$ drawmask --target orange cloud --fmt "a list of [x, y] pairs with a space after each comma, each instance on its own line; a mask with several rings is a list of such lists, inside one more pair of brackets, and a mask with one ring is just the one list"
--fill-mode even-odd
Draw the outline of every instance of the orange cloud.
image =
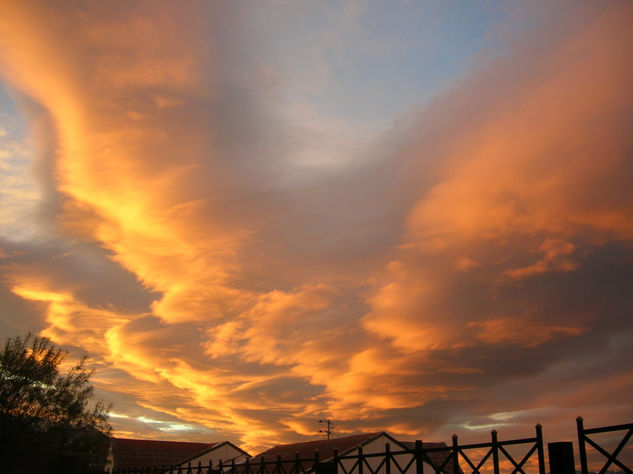
[[538, 274], [544, 273], [550, 271], [572, 271], [578, 268], [578, 263], [573, 261], [568, 257], [574, 252], [574, 245], [568, 242], [561, 241], [560, 239], [547, 239], [539, 248], [539, 252], [544, 254], [542, 259], [526, 267], [519, 268], [508, 270], [504, 273], [515, 279], [519, 279]]
[[576, 336], [581, 334], [587, 330], [582, 327], [564, 326], [556, 326], [551, 324], [541, 323], [524, 318], [503, 318], [499, 319], [476, 321], [467, 324], [476, 330], [476, 338], [481, 341], [488, 344], [502, 343], [507, 344], [515, 344], [530, 347], [536, 347], [550, 340], [563, 336]]
[[[465, 81], [431, 111], [440, 113], [439, 104], [463, 110], [465, 117], [453, 124], [447, 121], [435, 148], [432, 135], [412, 152], [437, 165], [439, 180], [421, 195], [407, 216], [405, 236], [393, 262], [384, 270], [385, 279], [371, 298], [372, 310], [364, 319], [366, 329], [389, 339], [401, 350], [415, 351], [469, 345], [468, 316], [447, 312], [448, 290], [468, 278], [480, 282], [485, 297], [502, 298], [499, 282], [509, 278], [516, 281], [557, 272], [574, 272], [581, 268], [587, 253], [609, 242], [632, 243], [633, 189], [623, 183], [630, 174], [630, 137], [623, 127], [624, 110], [633, 107], [631, 95], [626, 92], [633, 77], [633, 69], [621, 60], [632, 52], [633, 32], [625, 24], [631, 19], [629, 6], [615, 5], [597, 16], [583, 16], [581, 21], [566, 25], [565, 36], [559, 36], [546, 47], [533, 40], [532, 50], [523, 53], [521, 71], [514, 71], [516, 58], [504, 59], [480, 75]], [[513, 319], [490, 315], [481, 324], [499, 336], [481, 336], [488, 341], [515, 341], [519, 331], [510, 329]], [[580, 334], [577, 329], [554, 323], [551, 329], [540, 328], [534, 341], [544, 341], [553, 334], [560, 337]], [[485, 104], [476, 95], [485, 91]], [[440, 153], [430, 158], [424, 153]]]
[[[58, 142], [53, 167], [61, 204], [57, 221], [64, 236], [96, 243], [109, 251], [112, 259], [134, 274], [143, 285], [159, 295], [151, 306], [151, 314], [170, 323], [213, 321], [240, 313], [255, 302], [255, 294], [230, 282], [240, 267], [236, 253], [252, 232], [223, 209], [221, 168], [206, 160], [212, 171], [200, 167], [214, 147], [201, 120], [204, 112], [188, 109], [192, 103], [203, 104], [213, 93], [213, 83], [204, 67], [211, 54], [196, 25], [195, 9], [139, 7], [146, 12], [140, 16], [136, 9], [113, 4], [108, 10], [97, 4], [66, 13], [44, 2], [4, 2], [0, 10], [2, 61], [11, 83], [49, 112]], [[130, 329], [129, 322], [140, 323], [148, 314], [124, 314], [82, 302], [71, 289], [58, 289], [49, 282], [19, 274], [12, 288], [14, 293], [27, 300], [45, 303], [47, 328], [41, 333], [61, 344], [80, 345], [107, 364], [130, 375], [126, 391], [136, 394], [141, 406], [156, 395], [148, 383], [179, 392], [181, 409], [171, 410], [169, 398], [158, 410], [177, 412], [182, 419], [201, 415], [185, 405], [224, 407], [226, 413], [219, 418], [238, 432], [250, 423], [232, 413], [229, 393], [245, 378], [193, 367], [193, 355], [153, 353], [151, 339]], [[204, 417], [210, 425], [219, 417], [206, 413]], [[172, 339], [179, 336], [175, 326]]]
[[[210, 205], [190, 191], [201, 156], [212, 146], [205, 137], [190, 128], [191, 123], [180, 121], [179, 97], [186, 96], [203, 102], [207, 98], [209, 83], [201, 82], [201, 62], [183, 56], [174, 43], [189, 42], [193, 52], [197, 39], [161, 10], [141, 19], [126, 9], [119, 17], [112, 12], [96, 21], [91, 15], [98, 12], [66, 16], [50, 11], [44, 3], [36, 8], [18, 2], [7, 6], [3, 19], [5, 64], [15, 85], [40, 102], [51, 114], [59, 137], [56, 176], [59, 189], [67, 198], [60, 218], [70, 232], [96, 240], [113, 252], [113, 259], [132, 272], [148, 287], [165, 294], [154, 306], [154, 314], [171, 321], [204, 319], [235, 310], [237, 300], [249, 298], [247, 294], [226, 284], [227, 276], [235, 270], [234, 253], [249, 233], [247, 228], [223, 225], [218, 221], [204, 218]], [[69, 23], [63, 33], [51, 26], [47, 20], [52, 16], [62, 23]], [[142, 90], [138, 98], [130, 97], [130, 90]], [[84, 71], [87, 66], [92, 71], [88, 78]]]
[[277, 364], [292, 364], [301, 360], [299, 355], [302, 345], [312, 339], [314, 333], [320, 331], [332, 318], [328, 313], [335, 293], [332, 289], [324, 286], [306, 286], [291, 292], [274, 291], [261, 295], [253, 306], [235, 318], [208, 331], [210, 339], [206, 353], [214, 357], [232, 354], [241, 354], [246, 361]]
[[71, 292], [52, 289], [51, 284], [42, 278], [24, 277], [16, 277], [12, 290], [17, 295], [27, 300], [44, 303], [46, 307], [45, 316], [48, 327], [41, 332], [42, 336], [50, 338], [60, 344], [76, 346], [80, 339], [82, 349], [89, 351], [92, 355], [107, 356], [108, 351], [104, 338], [113, 327], [140, 316], [138, 315], [124, 315], [102, 308], [93, 308], [77, 300]]

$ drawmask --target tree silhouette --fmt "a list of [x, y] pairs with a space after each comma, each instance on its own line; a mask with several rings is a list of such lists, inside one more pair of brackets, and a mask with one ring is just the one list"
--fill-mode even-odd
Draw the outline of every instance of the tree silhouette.
[[60, 367], [68, 357], [68, 352], [57, 347], [47, 338], [35, 337], [30, 334], [24, 337], [19, 336], [7, 339], [0, 354], [0, 447], [6, 452], [45, 450], [49, 452], [84, 453], [94, 449], [96, 445], [106, 440], [111, 430], [108, 420], [109, 405], [94, 399], [94, 389], [89, 380], [94, 371], [85, 367], [86, 357], [82, 358], [65, 373], [60, 372]]

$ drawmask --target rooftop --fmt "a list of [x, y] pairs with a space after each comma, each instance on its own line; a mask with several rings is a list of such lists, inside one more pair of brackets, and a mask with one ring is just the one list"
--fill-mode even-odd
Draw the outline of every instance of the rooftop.
[[113, 450], [115, 466], [118, 468], [129, 468], [143, 466], [150, 466], [175, 465], [205, 452], [209, 450], [220, 443], [206, 443], [148, 440], [113, 438]]

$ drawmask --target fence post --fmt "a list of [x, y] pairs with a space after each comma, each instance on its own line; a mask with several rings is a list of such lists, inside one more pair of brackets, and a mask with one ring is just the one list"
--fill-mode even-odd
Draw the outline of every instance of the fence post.
[[317, 474], [321, 474], [321, 472], [319, 466], [319, 453], [318, 448], [316, 451], [315, 449], [314, 460], [314, 464], [313, 471]]
[[542, 428], [542, 426], [539, 422], [535, 427], [536, 431], [537, 445], [538, 458], [539, 468], [539, 474], [545, 474], [544, 446]]
[[391, 474], [391, 461], [390, 448], [390, 444], [388, 441], [385, 445], [385, 474]]
[[548, 448], [550, 472], [552, 474], [576, 474], [574, 459], [573, 448], [573, 442], [555, 442], [553, 443], [548, 443]]
[[415, 450], [416, 470], [416, 474], [423, 474], [424, 469], [423, 465], [422, 450], [422, 441], [420, 440], [415, 440]]
[[585, 438], [583, 418], [580, 416], [576, 419], [577, 423], [578, 441], [579, 447], [579, 454], [581, 466], [581, 474], [588, 474], [588, 470], [586, 453], [585, 444]]
[[231, 474], [235, 474], [235, 459], [234, 456], [231, 460]]
[[[264, 458], [262, 455], [260, 458], [260, 468], [259, 472], [260, 474], [264, 474], [265, 473], [265, 469]], [[232, 474], [234, 474], [233, 472]]]
[[278, 454], [277, 457], [277, 474], [281, 474], [282, 472], [282, 466], [281, 455]]
[[213, 468], [212, 463], [213, 463], [212, 459], [209, 459], [209, 464], [207, 470], [207, 474], [212, 474]]
[[493, 460], [493, 464], [494, 474], [500, 474], [499, 465], [498, 442], [497, 435], [497, 431], [493, 429], [491, 432], [492, 442]]
[[363, 451], [362, 446], [358, 448], [358, 468], [359, 466], [358, 474], [363, 474]]
[[298, 474], [301, 472], [301, 465], [300, 460], [299, 453], [297, 450], [295, 453], [295, 472]]
[[336, 474], [338, 471], [339, 459], [338, 449], [334, 449], [334, 474]]
[[458, 438], [457, 434], [453, 434], [452, 437], [452, 450], [453, 470], [453, 474], [460, 474], [459, 467], [459, 453]]

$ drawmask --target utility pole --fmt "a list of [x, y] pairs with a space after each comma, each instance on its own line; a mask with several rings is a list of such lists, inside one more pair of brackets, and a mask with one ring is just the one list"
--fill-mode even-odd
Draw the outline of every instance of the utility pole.
[[318, 433], [325, 433], [328, 440], [333, 436], [332, 429], [333, 425], [329, 419], [323, 419], [319, 420], [319, 423], [324, 424], [324, 429], [320, 429]]

